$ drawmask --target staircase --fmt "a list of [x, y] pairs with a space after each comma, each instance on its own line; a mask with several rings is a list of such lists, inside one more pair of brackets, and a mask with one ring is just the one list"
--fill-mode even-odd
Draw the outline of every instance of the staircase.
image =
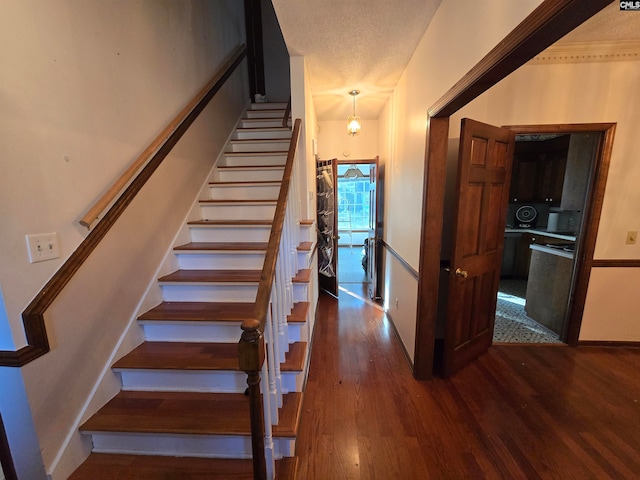
[[[173, 253], [178, 269], [157, 279], [164, 301], [138, 317], [146, 341], [113, 364], [112, 369], [121, 376], [122, 390], [80, 427], [82, 433], [92, 437], [93, 452], [69, 479], [160, 478], [253, 478], [249, 402], [245, 394], [247, 375], [238, 369], [238, 344], [241, 322], [252, 317], [292, 131], [282, 125], [285, 104], [254, 104], [239, 123], [224, 154], [212, 172], [207, 195], [199, 201], [200, 218], [187, 223], [191, 241], [175, 246]], [[265, 418], [274, 424], [269, 429], [271, 450], [267, 454], [267, 469], [269, 478], [294, 478], [295, 464], [294, 449], [302, 402], [302, 393], [308, 367], [314, 288], [310, 288], [315, 234], [313, 222], [297, 219], [290, 222], [294, 227], [282, 238], [279, 260], [293, 266], [291, 278], [274, 287], [277, 302], [272, 301], [273, 317], [283, 317], [280, 326], [275, 322], [267, 353], [276, 365], [275, 372], [263, 370], [262, 394], [270, 397]]]

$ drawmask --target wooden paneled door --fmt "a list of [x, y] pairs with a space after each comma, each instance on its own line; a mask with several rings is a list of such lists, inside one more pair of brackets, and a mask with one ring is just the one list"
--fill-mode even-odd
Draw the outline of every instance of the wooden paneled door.
[[492, 342], [497, 293], [499, 281], [510, 180], [515, 136], [515, 132], [467, 119], [462, 119], [456, 192], [457, 197], [454, 215], [453, 238], [447, 309], [446, 329], [442, 363], [444, 376], [448, 376], [487, 350]]

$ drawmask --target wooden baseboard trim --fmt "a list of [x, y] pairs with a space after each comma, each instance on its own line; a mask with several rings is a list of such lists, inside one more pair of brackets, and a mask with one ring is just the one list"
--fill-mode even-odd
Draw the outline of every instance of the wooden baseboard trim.
[[578, 341], [578, 347], [612, 347], [635, 348], [640, 348], [640, 341]]
[[18, 480], [9, 445], [3, 421], [0, 414], [0, 464], [2, 467], [2, 471], [6, 480]]
[[410, 367], [413, 373], [414, 367], [414, 363], [411, 358], [406, 348], [396, 327], [396, 325], [390, 313], [385, 312], [387, 319], [391, 325], [398, 342], [402, 349], [404, 355]]

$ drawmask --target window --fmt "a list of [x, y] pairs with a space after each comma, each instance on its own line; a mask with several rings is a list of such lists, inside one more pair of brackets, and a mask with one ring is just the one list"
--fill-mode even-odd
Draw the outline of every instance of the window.
[[341, 164], [338, 167], [338, 184], [337, 188], [338, 202], [338, 215], [339, 229], [343, 228], [353, 230], [367, 230], [369, 227], [370, 205], [369, 194], [370, 186], [369, 171], [371, 166], [367, 164], [361, 165], [357, 165], [358, 169], [362, 171], [364, 177], [348, 178], [344, 178], [345, 171], [353, 165]]

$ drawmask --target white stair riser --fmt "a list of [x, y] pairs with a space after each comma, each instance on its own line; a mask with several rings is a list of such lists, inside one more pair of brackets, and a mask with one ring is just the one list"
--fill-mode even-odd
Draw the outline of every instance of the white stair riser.
[[283, 110], [283, 114], [287, 106], [287, 102], [266, 102], [256, 103], [252, 102], [249, 111], [270, 110]]
[[[304, 385], [304, 377], [303, 372], [297, 372], [297, 375], [282, 375], [282, 381], [283, 393], [298, 392], [302, 392]], [[293, 373], [292, 371], [288, 373]]]
[[141, 323], [146, 341], [202, 342], [235, 343], [239, 341], [242, 331], [240, 326], [242, 322], [182, 322], [174, 323], [167, 321], [141, 321]]
[[[180, 371], [158, 370], [136, 370], [122, 369], [117, 371], [121, 374], [123, 390], [144, 391], [179, 391], [225, 393], [243, 393], [247, 387], [247, 373], [240, 371]], [[301, 381], [297, 378], [302, 376], [301, 372], [281, 372], [282, 383], [288, 385], [285, 393], [302, 391], [293, 389], [302, 387]]]
[[286, 161], [286, 156], [280, 153], [276, 153], [268, 155], [253, 155], [249, 153], [244, 153], [240, 154], [226, 154], [219, 164], [219, 166], [246, 166], [267, 165], [272, 166], [276, 165], [284, 168]]
[[253, 184], [231, 185], [210, 185], [210, 199], [215, 200], [243, 200], [247, 199], [262, 200], [277, 200], [280, 189], [280, 183], [276, 184], [262, 185]]
[[265, 118], [277, 120], [278, 118], [281, 123], [285, 112], [283, 108], [282, 111], [272, 110], [248, 110], [244, 116], [249, 119], [258, 118]]
[[246, 285], [234, 284], [161, 284], [164, 301], [219, 302], [254, 302], [256, 297], [257, 288], [257, 284], [248, 284]]
[[[149, 341], [182, 342], [204, 342], [227, 343], [237, 343], [242, 332], [241, 327], [241, 322], [181, 322], [159, 321], [145, 321], [139, 322], [143, 329], [145, 340]], [[290, 342], [299, 341], [308, 341], [309, 333], [308, 323], [300, 327], [296, 324], [288, 324], [287, 328]]]
[[308, 284], [302, 283], [294, 283], [293, 286], [293, 298], [294, 302], [298, 302], [309, 301], [308, 296]]
[[297, 251], [297, 262], [298, 270], [300, 269], [304, 269], [309, 268], [309, 266], [311, 259], [311, 251]]
[[270, 226], [253, 226], [249, 227], [239, 226], [190, 226], [190, 231], [192, 242], [231, 242], [235, 241], [242, 242], [267, 242], [270, 235]]
[[291, 131], [287, 128], [280, 127], [265, 128], [259, 129], [259, 127], [254, 127], [250, 129], [238, 130], [234, 133], [232, 139], [236, 140], [255, 139], [284, 139], [291, 140]]
[[93, 451], [99, 453], [149, 454], [158, 455], [185, 456], [220, 458], [247, 458], [251, 456], [251, 438], [247, 436], [209, 435], [196, 435], [144, 434], [112, 433], [96, 432], [92, 434], [93, 446]]
[[240, 168], [236, 169], [232, 168], [226, 168], [218, 170], [219, 181], [282, 181], [284, 168], [257, 168]]
[[287, 151], [289, 147], [289, 141], [230, 141], [230, 151], [235, 152], [262, 152], [283, 151]]
[[[250, 119], [242, 119], [238, 126], [241, 128], [259, 128], [282, 127], [282, 117], [278, 118], [271, 118], [258, 119], [254, 118]], [[286, 123], [289, 125], [291, 124], [290, 120]]]
[[[98, 453], [146, 454], [176, 456], [187, 456], [217, 458], [251, 458], [251, 436], [211, 435], [175, 435], [111, 433], [96, 432], [92, 434], [94, 451]], [[275, 457], [294, 456], [295, 446], [295, 440], [288, 438], [274, 438]]]
[[299, 230], [298, 238], [300, 243], [304, 242], [309, 241], [315, 242], [317, 239], [317, 235], [316, 231], [315, 224], [308, 225], [304, 224], [305, 225], [300, 225]]
[[272, 220], [275, 212], [275, 204], [256, 204], [246, 203], [232, 205], [222, 204], [216, 204], [200, 203], [202, 218], [213, 220]]
[[224, 253], [220, 252], [210, 253], [184, 253], [176, 252], [180, 269], [190, 270], [205, 269], [203, 270], [217, 269], [261, 270], [264, 264], [265, 253]]

